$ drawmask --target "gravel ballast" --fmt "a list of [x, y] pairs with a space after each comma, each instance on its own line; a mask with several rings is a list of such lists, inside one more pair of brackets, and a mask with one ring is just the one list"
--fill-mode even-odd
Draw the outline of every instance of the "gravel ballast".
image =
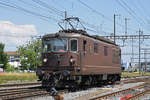
[[[102, 87], [97, 88], [93, 88], [86, 90], [75, 92], [68, 93], [64, 94], [64, 100], [87, 100], [94, 97], [100, 96], [114, 92], [125, 89], [139, 85], [145, 83], [143, 82], [139, 82], [135, 83], [122, 84], [118, 85], [109, 85]], [[51, 97], [53, 96], [44, 96], [46, 97], [42, 96], [44, 97], [38, 97], [25, 99], [28, 100], [55, 100]], [[117, 99], [116, 97], [115, 99]]]

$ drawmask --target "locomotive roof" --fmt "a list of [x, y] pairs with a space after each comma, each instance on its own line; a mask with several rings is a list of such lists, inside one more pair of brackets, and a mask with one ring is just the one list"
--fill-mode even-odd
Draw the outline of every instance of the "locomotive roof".
[[56, 33], [48, 34], [44, 35], [43, 38], [50, 37], [60, 37], [58, 36], [65, 37], [78, 37], [85, 36], [98, 40], [108, 43], [115, 45], [116, 45], [114, 42], [109, 39], [105, 38], [102, 36], [94, 35], [90, 35], [86, 33], [88, 32], [81, 30], [62, 30], [64, 31], [60, 31]]

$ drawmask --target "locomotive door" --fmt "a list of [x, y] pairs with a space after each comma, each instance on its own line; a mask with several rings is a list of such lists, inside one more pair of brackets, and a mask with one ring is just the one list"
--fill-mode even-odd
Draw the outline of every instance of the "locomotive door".
[[86, 55], [87, 53], [86, 48], [87, 50], [87, 40], [83, 40], [82, 43], [82, 48], [80, 54], [80, 67], [83, 68], [84, 63], [86, 59]]

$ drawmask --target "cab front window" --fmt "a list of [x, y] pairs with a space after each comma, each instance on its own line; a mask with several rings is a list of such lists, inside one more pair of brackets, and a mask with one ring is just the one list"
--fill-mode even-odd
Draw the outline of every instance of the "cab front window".
[[43, 40], [43, 52], [63, 52], [67, 51], [67, 48], [68, 42], [67, 38], [51, 38]]

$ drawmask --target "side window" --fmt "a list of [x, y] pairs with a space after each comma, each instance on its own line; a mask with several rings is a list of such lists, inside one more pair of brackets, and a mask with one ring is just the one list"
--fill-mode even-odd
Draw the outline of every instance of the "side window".
[[75, 52], [75, 50], [76, 52], [78, 48], [77, 39], [72, 39], [71, 42], [71, 51]]
[[121, 51], [119, 50], [115, 51], [117, 52], [117, 64], [121, 63], [120, 62], [121, 55]]
[[94, 43], [94, 53], [96, 53], [97, 55], [98, 51], [98, 44], [96, 43]]
[[119, 50], [119, 56], [121, 59], [121, 50]]
[[104, 56], [108, 56], [108, 47], [106, 46], [104, 46]]
[[115, 57], [115, 51], [116, 50], [112, 49], [112, 62], [115, 63], [116, 61], [116, 57], [115, 59], [116, 55]]
[[85, 52], [86, 51], [86, 47], [87, 41], [85, 40], [83, 40], [83, 51]]

